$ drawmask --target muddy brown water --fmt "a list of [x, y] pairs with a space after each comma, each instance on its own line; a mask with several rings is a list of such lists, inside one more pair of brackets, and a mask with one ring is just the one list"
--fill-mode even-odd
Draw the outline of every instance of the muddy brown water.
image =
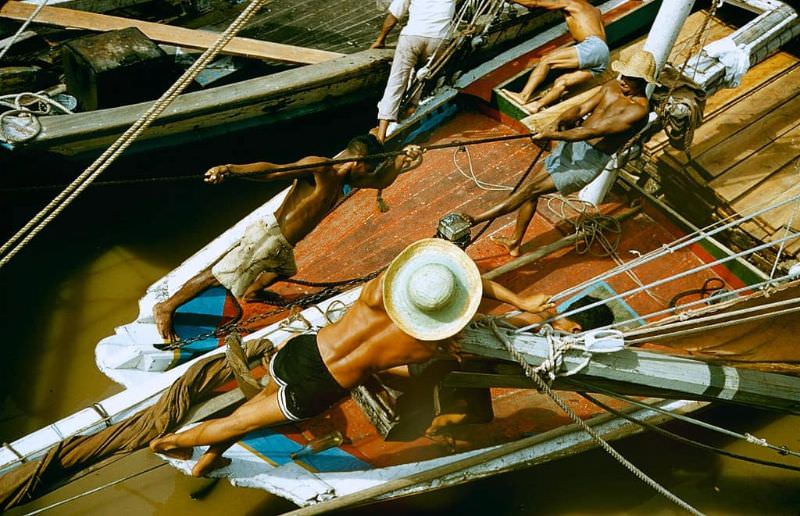
[[[0, 441], [11, 441], [122, 389], [96, 370], [93, 351], [97, 342], [137, 316], [137, 301], [151, 284], [278, 190], [273, 185], [233, 182], [214, 187], [187, 181], [93, 188], [84, 194], [7, 266], [0, 271], [0, 322], [7, 336], [0, 371]], [[669, 514], [681, 512], [601, 451], [593, 452], [440, 491], [344, 511], [353, 514], [620, 514]], [[747, 463], [689, 447], [652, 434], [642, 434], [614, 445], [627, 457], [664, 486], [708, 514], [800, 514], [800, 473]], [[192, 500], [190, 494], [209, 485], [209, 480], [190, 478], [165, 465], [52, 510], [49, 514], [279, 514], [295, 507], [290, 502], [258, 490], [232, 487], [222, 480], [200, 500]], [[314, 126], [295, 124], [278, 129], [231, 136], [165, 153], [124, 159], [109, 172], [108, 180], [143, 174], [152, 177], [201, 172], [213, 164], [262, 160], [286, 161], [307, 154], [331, 155], [345, 143], [345, 135], [369, 126], [366, 118], [351, 119], [345, 132], [332, 116], [315, 119]], [[800, 451], [800, 418], [731, 406], [715, 406], [701, 414], [707, 420]], [[161, 464], [159, 459], [144, 451], [10, 513], [23, 514]], [[33, 156], [11, 157], [0, 155], [3, 185], [61, 181], [76, 169], [74, 164]], [[54, 192], [4, 192], [0, 192], [3, 237], [29, 218]], [[669, 429], [729, 451], [769, 460], [782, 460], [800, 466], [800, 462], [742, 442], [673, 422]], [[327, 136], [309, 138], [310, 133]]]

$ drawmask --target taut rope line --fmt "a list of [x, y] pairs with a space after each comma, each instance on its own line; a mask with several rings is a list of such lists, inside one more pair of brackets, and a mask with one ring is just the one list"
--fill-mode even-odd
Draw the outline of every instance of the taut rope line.
[[[127, 130], [96, 160], [65, 189], [0, 248], [0, 255], [5, 254], [0, 260], [0, 269], [37, 234], [62, 211], [142, 133], [190, 83], [236, 34], [240, 29], [258, 10], [267, 0], [253, 0], [220, 36], [215, 43], [202, 54], [170, 88]], [[15, 247], [10, 247], [19, 241]]]

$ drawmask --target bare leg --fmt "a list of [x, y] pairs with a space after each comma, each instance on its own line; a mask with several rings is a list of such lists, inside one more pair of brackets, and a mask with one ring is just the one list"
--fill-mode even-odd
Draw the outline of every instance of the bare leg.
[[377, 134], [375, 135], [379, 142], [383, 143], [385, 141], [387, 130], [388, 132], [388, 126], [390, 122], [389, 120], [379, 119], [378, 123], [378, 127]]
[[203, 474], [211, 470], [211, 466], [218, 464], [217, 460], [225, 450], [250, 431], [282, 423], [286, 421], [279, 408], [275, 392], [269, 393], [265, 390], [255, 396], [237, 409], [229, 416], [204, 422], [184, 432], [170, 434], [150, 441], [150, 448], [153, 452], [166, 454], [175, 456], [188, 450], [195, 446], [208, 445], [212, 447], [197, 464], [195, 469], [198, 473]]
[[526, 84], [515, 100], [524, 105], [528, 103], [536, 90], [546, 79], [551, 69], [577, 68], [579, 65], [577, 51], [574, 47], [569, 47], [556, 50], [543, 57], [536, 67], [532, 71]]
[[493, 240], [507, 249], [509, 255], [516, 257], [520, 255], [520, 244], [529, 224], [535, 213], [538, 196], [537, 196], [523, 203], [519, 209], [516, 221], [515, 228], [512, 238], [498, 237], [493, 238]]
[[184, 303], [188, 301], [207, 288], [212, 286], [219, 285], [219, 282], [213, 275], [210, 268], [202, 271], [185, 283], [182, 287], [166, 300], [156, 304], [153, 308], [153, 314], [158, 332], [165, 341], [170, 342], [177, 340], [177, 336], [174, 332], [172, 325], [172, 320], [175, 310]]
[[587, 70], [579, 70], [560, 76], [554, 83], [553, 87], [548, 90], [541, 98], [534, 102], [527, 105], [528, 111], [536, 112], [558, 101], [571, 87], [591, 79], [593, 76], [592, 72]]
[[265, 271], [260, 274], [247, 289], [242, 296], [245, 302], [251, 302], [256, 300], [260, 291], [268, 287], [278, 279], [279, 275], [273, 272]]

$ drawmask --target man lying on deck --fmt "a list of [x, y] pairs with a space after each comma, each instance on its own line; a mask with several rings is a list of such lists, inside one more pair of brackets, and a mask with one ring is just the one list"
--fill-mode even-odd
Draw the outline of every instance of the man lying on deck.
[[[465, 327], [476, 313], [483, 297], [508, 303], [528, 313], [521, 322], [528, 323], [538, 314], [553, 309], [545, 294], [521, 296], [490, 280], [482, 279], [475, 263], [454, 244], [440, 239], [425, 239], [410, 245], [395, 258], [384, 273], [364, 285], [360, 296], [340, 320], [323, 328], [315, 335], [301, 335], [289, 339], [273, 357], [268, 370], [273, 382], [227, 417], [207, 421], [186, 431], [154, 439], [149, 446], [153, 451], [184, 459], [190, 458], [193, 446], [211, 445], [192, 470], [193, 476], [201, 476], [228, 463], [220, 456], [232, 445], [252, 430], [316, 416], [347, 395], [349, 390], [362, 383], [373, 373], [386, 372], [406, 376], [408, 364], [422, 363], [436, 357], [451, 357], [459, 348], [452, 338]], [[553, 327], [569, 333], [580, 329], [576, 322], [556, 319]]]
[[[585, 0], [513, 0], [517, 3], [530, 8], [544, 8], [550, 10], [563, 10], [568, 30], [577, 43], [572, 46], [555, 50], [544, 56], [531, 73], [526, 84], [520, 93], [505, 90], [514, 100], [523, 105], [527, 111], [533, 114], [556, 101], [571, 87], [586, 81], [604, 72], [608, 66], [609, 54], [601, 11]], [[551, 88], [538, 100], [530, 102], [532, 95], [545, 80], [552, 69], [561, 70], [575, 70], [558, 77]]]
[[[190, 279], [169, 298], [156, 304], [153, 309], [156, 326], [161, 337], [170, 342], [177, 340], [172, 325], [173, 314], [177, 308], [211, 286], [221, 285], [230, 290], [237, 299], [252, 301], [267, 287], [278, 279], [290, 277], [296, 273], [294, 246], [315, 228], [332, 210], [345, 195], [345, 188], [363, 188], [382, 189], [391, 185], [399, 175], [419, 165], [422, 157], [421, 147], [410, 145], [394, 159], [381, 163], [373, 160], [328, 164], [329, 158], [309, 156], [287, 166], [264, 162], [242, 165], [224, 165], [213, 167], [206, 172], [205, 181], [214, 184], [221, 183], [227, 175], [262, 173], [254, 177], [262, 181], [295, 180], [279, 209], [265, 220], [259, 220], [247, 227], [240, 241], [213, 264]], [[382, 144], [371, 134], [355, 137], [335, 158], [360, 158], [383, 152]], [[318, 167], [282, 172], [281, 167], [319, 163]]]
[[605, 83], [597, 93], [585, 102], [564, 111], [550, 126], [537, 132], [532, 138], [542, 140], [560, 140], [544, 161], [543, 166], [538, 167], [526, 184], [499, 204], [474, 217], [464, 215], [474, 225], [519, 209], [513, 237], [493, 239], [508, 249], [510, 255], [515, 256], [519, 255], [522, 238], [535, 213], [537, 201], [540, 195], [555, 191], [565, 195], [578, 191], [597, 177], [603, 170], [613, 154], [622, 148], [628, 140], [645, 126], [649, 111], [649, 103], [645, 93], [646, 83], [654, 83], [655, 63], [652, 53], [640, 51], [632, 55], [628, 62], [616, 61], [612, 64], [612, 69], [621, 74], [619, 78]]

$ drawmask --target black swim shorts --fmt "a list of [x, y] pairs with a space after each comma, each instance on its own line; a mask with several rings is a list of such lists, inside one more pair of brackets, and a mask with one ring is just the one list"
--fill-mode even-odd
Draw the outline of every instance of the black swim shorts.
[[278, 394], [278, 401], [281, 412], [288, 420], [297, 421], [315, 416], [319, 414], [347, 395], [349, 391], [341, 387], [329, 372], [320, 355], [315, 334], [303, 334], [292, 338], [275, 354], [270, 363], [270, 374], [279, 387]]

